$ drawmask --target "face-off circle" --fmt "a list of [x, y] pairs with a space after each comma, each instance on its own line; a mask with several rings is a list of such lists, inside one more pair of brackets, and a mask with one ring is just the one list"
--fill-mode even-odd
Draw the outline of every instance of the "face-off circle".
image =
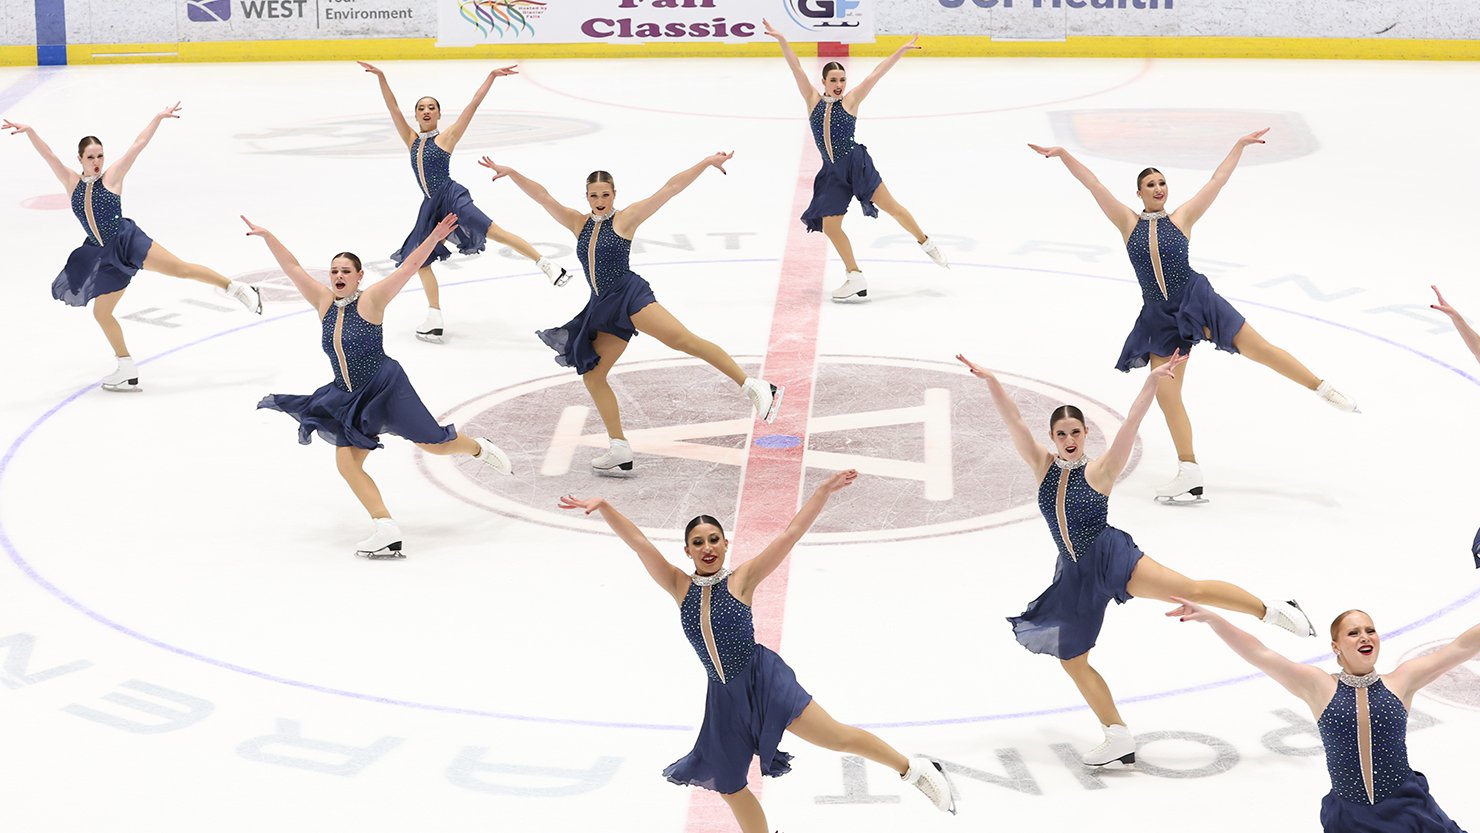
[[[488, 436], [509, 454], [516, 470], [513, 477], [491, 477], [476, 466], [422, 454], [420, 466], [436, 484], [467, 502], [538, 523], [607, 534], [605, 523], [555, 507], [560, 494], [606, 497], [653, 538], [677, 540], [686, 521], [699, 514], [711, 514], [732, 525], [750, 442], [767, 449], [805, 449], [805, 495], [836, 471], [855, 467], [863, 476], [834, 498], [807, 538], [809, 543], [906, 540], [982, 529], [1037, 517], [1036, 488], [982, 384], [958, 365], [888, 357], [820, 356], [806, 437], [776, 432], [753, 419], [749, 403], [729, 380], [698, 360], [688, 358], [624, 364], [610, 373], [637, 465], [627, 477], [603, 477], [590, 470], [589, 461], [607, 448], [608, 437], [580, 377], [566, 373], [511, 386], [470, 401], [439, 417], [469, 434]], [[1090, 422], [1087, 454], [1098, 455], [1122, 422], [1117, 412], [1079, 393], [1037, 380], [998, 372], [1029, 424], [1047, 445], [1049, 413], [1063, 403], [1079, 405]]]

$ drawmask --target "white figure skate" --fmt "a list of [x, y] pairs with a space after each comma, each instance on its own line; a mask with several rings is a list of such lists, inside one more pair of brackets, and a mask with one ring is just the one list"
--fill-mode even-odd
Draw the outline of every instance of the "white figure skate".
[[1262, 622], [1280, 627], [1300, 637], [1316, 637], [1316, 630], [1296, 601], [1265, 600], [1266, 612]]
[[398, 525], [392, 518], [378, 518], [374, 520], [375, 528], [373, 534], [356, 545], [356, 555], [374, 560], [405, 558], [402, 549], [403, 539]]
[[600, 474], [617, 475], [621, 472], [631, 471], [634, 466], [634, 457], [629, 443], [625, 440], [611, 439], [607, 452], [591, 460], [591, 467]]
[[1104, 741], [1084, 754], [1081, 759], [1086, 766], [1095, 767], [1105, 767], [1115, 765], [1133, 765], [1135, 761], [1136, 743], [1134, 737], [1124, 725], [1116, 724], [1103, 727]]
[[440, 309], [434, 308], [428, 308], [426, 317], [416, 332], [416, 338], [429, 343], [443, 343], [444, 329], [443, 317]]
[[1171, 505], [1193, 505], [1206, 503], [1207, 499], [1203, 497], [1204, 487], [1204, 480], [1199, 464], [1179, 461], [1177, 476], [1172, 480], [1157, 489], [1156, 502]]
[[742, 386], [742, 391], [750, 400], [755, 408], [756, 418], [768, 424], [773, 423], [778, 415], [784, 393], [784, 388], [751, 377], [746, 379]]
[[100, 386], [105, 390], [116, 392], [137, 392], [142, 390], [139, 384], [138, 373], [134, 362], [131, 357], [118, 357], [117, 362], [117, 367], [114, 372], [103, 378]]
[[831, 293], [831, 299], [835, 302], [857, 302], [866, 300], [868, 294], [867, 283], [862, 271], [849, 271], [843, 284]]
[[927, 757], [917, 756], [909, 760], [909, 770], [901, 776], [902, 780], [920, 790], [939, 810], [955, 814], [956, 810], [955, 804], [956, 792], [952, 783], [939, 763]]

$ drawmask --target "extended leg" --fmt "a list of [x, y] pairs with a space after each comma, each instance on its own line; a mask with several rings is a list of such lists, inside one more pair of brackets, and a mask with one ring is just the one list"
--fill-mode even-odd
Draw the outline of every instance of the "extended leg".
[[512, 464], [506, 453], [486, 438], [476, 438], [459, 432], [453, 440], [438, 444], [416, 443], [417, 447], [427, 453], [439, 456], [465, 455], [470, 456], [489, 466], [499, 473], [507, 475], [512, 473]]
[[1317, 389], [1321, 380], [1287, 351], [1271, 344], [1249, 324], [1245, 324], [1234, 337], [1234, 347], [1244, 356], [1274, 370], [1289, 379], [1311, 390]]
[[837, 722], [814, 699], [787, 728], [789, 732], [812, 744], [834, 751], [857, 755], [889, 767], [899, 774], [904, 775], [909, 769], [909, 760], [895, 749], [870, 732]]
[[880, 209], [887, 213], [908, 232], [913, 235], [917, 243], [924, 244], [928, 237], [919, 226], [909, 211], [893, 198], [885, 184], [881, 183], [872, 195], [871, 200]]
[[486, 234], [487, 238], [509, 247], [521, 255], [533, 261], [538, 261], [542, 258], [538, 251], [522, 238], [503, 229], [497, 223], [491, 222]]
[[658, 303], [651, 303], [630, 318], [638, 331], [652, 336], [669, 348], [701, 359], [730, 378], [737, 384], [743, 384], [747, 375], [726, 351], [714, 344], [693, 334], [669, 312]]
[[146, 270], [174, 277], [190, 279], [209, 284], [223, 290], [227, 289], [231, 283], [229, 279], [217, 272], [202, 265], [183, 261], [156, 242], [151, 246], [142, 266]]
[[1195, 581], [1155, 561], [1146, 555], [1138, 561], [1126, 588], [1132, 596], [1170, 602], [1173, 596], [1206, 605], [1263, 618], [1266, 612], [1266, 605], [1247, 591], [1231, 583], [1220, 581]]

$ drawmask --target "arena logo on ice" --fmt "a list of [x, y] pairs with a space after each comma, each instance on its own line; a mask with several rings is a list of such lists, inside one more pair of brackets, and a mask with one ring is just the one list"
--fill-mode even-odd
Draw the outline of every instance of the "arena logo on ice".
[[[470, 433], [492, 437], [513, 458], [515, 476], [494, 478], [447, 458], [421, 456], [420, 465], [435, 483], [467, 502], [538, 523], [607, 534], [605, 524], [555, 508], [558, 496], [569, 493], [610, 497], [652, 537], [674, 541], [688, 519], [703, 512], [732, 520], [750, 447], [801, 450], [806, 464], [804, 494], [836, 470], [856, 468], [865, 475], [823, 515], [808, 538], [810, 544], [904, 540], [973, 531], [1037, 518], [1037, 484], [1020, 475], [1021, 463], [980, 382], [952, 364], [886, 357], [835, 356], [819, 358], [807, 436], [782, 435], [753, 420], [749, 405], [730, 380], [690, 358], [621, 364], [610, 374], [623, 411], [625, 433], [637, 456], [635, 470], [626, 478], [598, 477], [588, 463], [605, 449], [609, 440], [580, 378], [570, 371], [516, 385], [473, 399], [440, 418]], [[1045, 426], [1050, 410], [1066, 402], [1082, 406], [1091, 424], [1090, 453], [1098, 453], [1122, 421], [1119, 415], [1082, 394], [1033, 379], [999, 372], [1032, 424]]]

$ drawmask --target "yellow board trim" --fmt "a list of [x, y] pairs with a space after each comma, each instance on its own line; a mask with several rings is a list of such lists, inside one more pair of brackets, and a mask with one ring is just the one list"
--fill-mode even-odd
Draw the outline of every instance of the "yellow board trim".
[[[500, 44], [472, 47], [437, 48], [432, 38], [391, 38], [380, 39], [245, 41], [121, 44], [72, 44], [67, 47], [69, 64], [342, 60], [362, 59], [387, 60], [570, 58], [774, 57], [779, 54], [774, 43], [726, 44], [721, 43], [583, 44]], [[1480, 40], [1357, 38], [1170, 37], [1071, 37], [1056, 41], [995, 40], [984, 36], [921, 36], [919, 56], [960, 57], [1183, 58], [1339, 59], [1351, 60], [1480, 60]], [[884, 57], [907, 40], [902, 36], [881, 36], [876, 43], [849, 46], [850, 56]], [[0, 66], [35, 66], [37, 52], [33, 46], [0, 46]], [[816, 56], [817, 44], [795, 44], [799, 55]]]

